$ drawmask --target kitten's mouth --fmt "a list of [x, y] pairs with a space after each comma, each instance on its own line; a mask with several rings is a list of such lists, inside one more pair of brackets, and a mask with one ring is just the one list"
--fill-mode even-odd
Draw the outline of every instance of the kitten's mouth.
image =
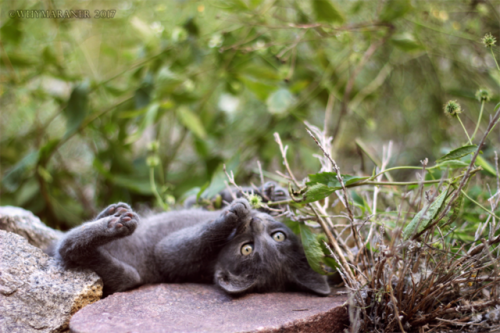
[[248, 291], [255, 286], [257, 281], [248, 276], [243, 277], [243, 276], [234, 275], [227, 271], [218, 270], [215, 274], [215, 281], [217, 285], [230, 294], [240, 294]]

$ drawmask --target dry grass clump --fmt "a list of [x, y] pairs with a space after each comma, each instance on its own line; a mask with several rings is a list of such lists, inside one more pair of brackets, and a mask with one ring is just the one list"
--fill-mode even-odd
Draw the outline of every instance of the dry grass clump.
[[[321, 149], [322, 155], [318, 156], [322, 166], [321, 172], [299, 182], [293, 174], [286, 158], [287, 147], [283, 145], [279, 136], [275, 134], [287, 172], [279, 174], [289, 180], [292, 199], [285, 208], [282, 201], [277, 212], [307, 227], [322, 229], [327, 241], [323, 241], [325, 256], [336, 260], [338, 271], [350, 293], [349, 312], [351, 323], [350, 332], [477, 332], [500, 329], [500, 269], [497, 257], [500, 251], [499, 218], [494, 212], [500, 200], [500, 180], [497, 176], [497, 190], [489, 200], [492, 209], [486, 208], [469, 197], [466, 192], [468, 183], [481, 169], [475, 162], [486, 139], [500, 118], [500, 108], [498, 108], [478, 145], [460, 147], [468, 152], [461, 156], [472, 155], [469, 164], [457, 170], [446, 169], [441, 179], [428, 181], [423, 177], [428, 167], [428, 160], [422, 161], [422, 175], [417, 182], [394, 182], [387, 172], [396, 169], [417, 167], [395, 167], [387, 169], [391, 153], [391, 146], [384, 150], [382, 161], [372, 177], [356, 177], [341, 174], [338, 166], [331, 156], [331, 138], [327, 137], [325, 131], [306, 123], [309, 133]], [[464, 196], [487, 213], [487, 220], [479, 224], [473, 242], [465, 242], [453, 236], [461, 221], [459, 217]], [[360, 213], [351, 199], [349, 189], [362, 186], [371, 190], [358, 191], [356, 195], [370, 199], [370, 214]], [[304, 244], [310, 261], [314, 263], [314, 243]], [[381, 214], [376, 202], [393, 202], [386, 207], [385, 214]], [[333, 203], [329, 202], [329, 194], [322, 196], [321, 191], [336, 194], [337, 198]], [[399, 186], [406, 188], [411, 185], [418, 187], [407, 191], [396, 190]], [[380, 187], [392, 186], [382, 192]]]

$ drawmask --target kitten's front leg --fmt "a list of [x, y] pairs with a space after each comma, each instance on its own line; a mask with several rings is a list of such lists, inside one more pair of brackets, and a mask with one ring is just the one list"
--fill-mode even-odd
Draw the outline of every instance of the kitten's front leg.
[[216, 259], [219, 252], [226, 243], [228, 239], [235, 229], [242, 227], [250, 222], [251, 218], [251, 207], [246, 199], [237, 199], [231, 203], [231, 205], [222, 212], [217, 219], [182, 229], [169, 235], [161, 240], [155, 247], [155, 260], [165, 280], [169, 282], [183, 281], [187, 281], [197, 277], [208, 268], [210, 262]]

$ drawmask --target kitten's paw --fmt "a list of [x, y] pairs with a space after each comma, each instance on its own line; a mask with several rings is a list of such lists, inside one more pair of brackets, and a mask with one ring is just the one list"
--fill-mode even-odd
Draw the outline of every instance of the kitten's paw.
[[227, 211], [229, 215], [235, 215], [237, 219], [242, 220], [247, 218], [251, 213], [251, 207], [247, 200], [245, 199], [239, 198], [241, 199], [237, 199], [231, 203], [228, 210]]
[[271, 201], [281, 201], [289, 199], [288, 192], [287, 190], [277, 184], [277, 183], [270, 181], [271, 182], [266, 182], [264, 185], [259, 188], [264, 198], [264, 202]]
[[127, 236], [133, 233], [137, 227], [139, 222], [139, 216], [129, 208], [119, 207], [114, 210], [115, 213], [111, 216], [107, 216], [107, 232], [114, 236]]
[[128, 204], [121, 202], [118, 203], [110, 205], [101, 212], [96, 218], [96, 220], [109, 216], [115, 215], [120, 209], [125, 209], [128, 211], [132, 211], [131, 207]]

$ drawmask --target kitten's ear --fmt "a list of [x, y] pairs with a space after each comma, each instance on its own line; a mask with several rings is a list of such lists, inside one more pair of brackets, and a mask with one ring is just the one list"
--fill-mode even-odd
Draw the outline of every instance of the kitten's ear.
[[219, 286], [225, 291], [230, 294], [238, 294], [243, 293], [251, 289], [255, 285], [256, 281], [253, 281], [247, 278], [231, 274], [230, 272], [225, 272], [219, 269], [215, 274], [215, 283]]
[[330, 293], [330, 288], [326, 280], [326, 277], [319, 274], [311, 269], [309, 265], [306, 263], [295, 268], [294, 275], [294, 281], [301, 289], [305, 289], [313, 292], [319, 295], [324, 296], [328, 296]]

